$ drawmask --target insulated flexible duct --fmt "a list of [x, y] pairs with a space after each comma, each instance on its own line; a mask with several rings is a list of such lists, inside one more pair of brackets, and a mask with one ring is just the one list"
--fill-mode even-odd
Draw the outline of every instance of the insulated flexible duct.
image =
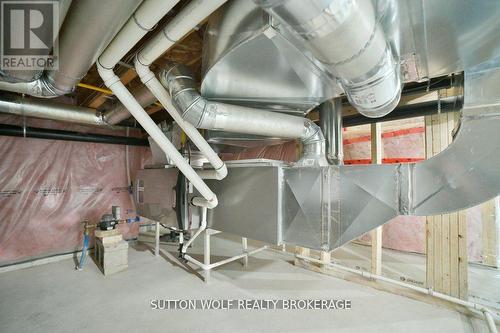
[[0, 112], [5, 113], [23, 116], [47, 119], [90, 125], [106, 125], [100, 115], [98, 115], [94, 109], [79, 106], [57, 103], [50, 100], [39, 99], [24, 97], [16, 94], [2, 93], [0, 96]]
[[114, 0], [87, 0], [73, 2], [61, 28], [59, 36], [58, 69], [53, 69], [45, 72], [35, 81], [14, 83], [8, 82], [0, 82], [0, 90], [3, 90], [22, 93], [38, 97], [51, 98], [72, 92], [75, 86], [90, 68], [97, 58], [142, 1], [132, 0], [121, 0], [118, 5]]
[[[82, 124], [104, 126], [113, 126], [130, 117], [130, 113], [124, 105], [120, 103], [103, 113], [92, 108], [60, 103], [45, 99], [40, 99], [8, 93], [0, 93], [0, 112], [14, 115], [61, 121], [65, 122]], [[156, 99], [145, 86], [140, 86], [138, 89], [134, 90], [133, 94], [142, 107], [150, 105], [156, 101]]]

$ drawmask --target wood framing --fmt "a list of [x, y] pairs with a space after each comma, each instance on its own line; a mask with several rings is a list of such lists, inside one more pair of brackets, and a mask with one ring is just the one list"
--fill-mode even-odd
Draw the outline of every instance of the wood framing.
[[498, 197], [485, 203], [481, 206], [482, 236], [482, 250], [483, 264], [493, 267], [500, 268], [500, 197]]
[[[370, 232], [371, 236], [371, 272], [374, 274], [381, 275], [382, 271], [382, 234], [383, 226], [379, 226]], [[371, 125], [371, 160], [372, 164], [381, 164], [383, 155], [382, 135], [381, 130], [381, 123], [375, 123]]]
[[[296, 246], [295, 249], [295, 254], [307, 257], [311, 256], [310, 255], [310, 249], [302, 247]], [[295, 257], [294, 262], [295, 265], [299, 265], [302, 259]]]
[[[321, 251], [320, 254], [320, 259], [323, 263], [327, 264], [331, 262], [331, 252], [327, 251]], [[322, 268], [328, 268], [324, 265], [322, 265]]]
[[[466, 234], [466, 220], [465, 211], [454, 213], [427, 217], [426, 224], [426, 285], [437, 291], [464, 299], [468, 298], [468, 268]], [[452, 132], [458, 120], [458, 113], [444, 113], [425, 117], [426, 137], [426, 154], [428, 159], [442, 151], [452, 142]]]

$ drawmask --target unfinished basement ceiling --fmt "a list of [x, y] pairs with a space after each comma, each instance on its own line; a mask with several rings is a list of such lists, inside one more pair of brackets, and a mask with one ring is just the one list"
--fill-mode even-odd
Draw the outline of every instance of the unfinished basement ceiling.
[[[154, 71], [164, 67], [167, 62], [181, 63], [187, 65], [196, 75], [199, 81], [201, 77], [203, 36], [206, 24], [202, 23], [197, 29], [191, 32], [161, 57], [155, 61], [152, 67]], [[78, 105], [96, 109], [103, 112], [113, 107], [119, 102], [112, 94], [108, 94], [77, 86], [73, 96], [74, 102]], [[149, 39], [155, 32], [151, 31], [131, 50], [117, 66], [116, 71], [128, 88], [132, 91], [142, 86], [133, 66], [133, 57], [142, 44]], [[96, 66], [94, 65], [80, 82], [82, 83], [105, 89], [105, 86], [97, 72]], [[157, 112], [164, 109], [160, 105], [152, 103], [146, 107], [148, 113], [152, 115], [157, 123], [163, 120], [172, 120], [166, 112]], [[171, 20], [184, 7], [189, 3], [189, 0], [181, 0], [158, 24], [159, 27], [163, 26]]]

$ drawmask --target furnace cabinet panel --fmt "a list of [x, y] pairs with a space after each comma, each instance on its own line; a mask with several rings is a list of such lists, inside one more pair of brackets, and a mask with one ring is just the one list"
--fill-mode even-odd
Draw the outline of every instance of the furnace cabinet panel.
[[218, 196], [219, 204], [215, 209], [209, 210], [208, 223], [210, 228], [273, 244], [280, 244], [282, 240], [281, 230], [282, 212], [282, 192], [283, 172], [282, 168], [273, 166], [250, 166], [248, 167], [229, 167], [229, 176], [220, 181], [207, 181], [208, 185]]

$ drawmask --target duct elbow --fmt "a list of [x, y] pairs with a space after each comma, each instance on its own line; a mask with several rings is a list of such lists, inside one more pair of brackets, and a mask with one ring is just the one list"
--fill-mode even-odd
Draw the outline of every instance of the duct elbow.
[[58, 90], [46, 75], [42, 75], [42, 76], [35, 80], [30, 82], [19, 82], [15, 83], [9, 82], [0, 82], [0, 90], [8, 91], [29, 95], [34, 97], [43, 98], [54, 98], [63, 95], [68, 92], [65, 92]]
[[300, 139], [305, 144], [315, 143], [318, 142], [324, 142], [325, 140], [324, 136], [319, 126], [312, 121], [311, 119], [305, 118], [304, 119], [304, 130], [302, 135]]
[[325, 152], [325, 147], [326, 141], [320, 127], [311, 120], [305, 117], [304, 122], [304, 130], [303, 134], [300, 139], [301, 139], [303, 146], [302, 151], [302, 155], [298, 163], [305, 166], [324, 166], [328, 165]]
[[116, 125], [111, 123], [105, 118], [105, 114], [103, 113], [97, 112], [95, 113], [96, 125], [101, 126], [112, 127]]
[[160, 74], [160, 81], [164, 87], [168, 90], [173, 102], [173, 103], [181, 114], [182, 118], [190, 123], [197, 128], [204, 128], [203, 121], [205, 118], [205, 112], [207, 101], [201, 96], [197, 90], [196, 80], [191, 72], [185, 65], [170, 63], [166, 67]]

